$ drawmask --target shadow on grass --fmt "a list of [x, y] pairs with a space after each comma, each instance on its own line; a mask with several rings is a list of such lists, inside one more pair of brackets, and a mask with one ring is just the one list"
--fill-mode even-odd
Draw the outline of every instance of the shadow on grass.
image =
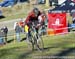
[[[8, 55], [13, 54], [15, 56], [15, 51], [17, 53], [15, 49], [19, 49], [21, 47], [14, 47], [10, 49], [4, 49], [0, 50], [0, 58], [2, 58], [4, 56], [10, 56]], [[70, 53], [73, 52], [75, 53], [75, 48], [69, 48], [69, 49], [61, 51], [61, 52], [53, 56], [62, 57], [60, 56], [65, 56]], [[18, 57], [18, 59], [25, 59], [30, 55], [36, 51], [38, 50], [36, 48], [33, 52], [32, 50], [30, 51], [25, 51], [22, 55], [21, 53]], [[47, 47], [43, 49], [46, 50], [54, 48], [58, 48], [56, 47]], [[12, 52], [13, 50], [14, 52]], [[8, 51], [9, 51], [9, 52], [8, 53]], [[38, 53], [39, 53], [39, 52], [38, 51]], [[43, 51], [43, 53], [44, 53], [44, 52]], [[32, 57], [33, 57], [33, 56], [32, 55]]]
[[[39, 51], [36, 49], [33, 51], [30, 51], [26, 52], [20, 55], [19, 58], [20, 59], [25, 59], [30, 55], [35, 52], [34, 51], [37, 51], [38, 51], [39, 54]], [[50, 50], [50, 49], [55, 48], [59, 48], [59, 46], [63, 45], [60, 43], [57, 44], [55, 44], [50, 47], [51, 46], [44, 47], [43, 49], [43, 53]], [[30, 49], [31, 49], [31, 48], [30, 47]], [[32, 55], [32, 57], [33, 57], [33, 56]]]
[[22, 38], [21, 42], [27, 39], [26, 38], [25, 36], [24, 38]]
[[62, 56], [67, 56], [67, 54], [71, 53], [75, 53], [75, 48], [70, 48], [66, 50], [64, 50], [58, 54], [54, 55], [59, 57]]
[[24, 53], [21, 55], [20, 55], [18, 59], [26, 59], [28, 55], [32, 54], [33, 52], [34, 51], [29, 51], [25, 53]]
[[[75, 53], [75, 48], [68, 48], [68, 49], [65, 49], [62, 51], [60, 53], [54, 54], [54, 56], [61, 57], [61, 56], [67, 56], [69, 53], [73, 53], [74, 52]], [[63, 41], [62, 43], [61, 42], [57, 44], [57, 43], [51, 45], [51, 47], [48, 45], [47, 47], [44, 47], [44, 51], [48, 51], [53, 48], [56, 49], [56, 48], [61, 48], [61, 47], [64, 47], [63, 45], [66, 45], [67, 43]], [[18, 59], [26, 59], [30, 55], [33, 53], [35, 54], [34, 51], [38, 51], [36, 49], [34, 51], [29, 51], [29, 50], [25, 51], [23, 53], [18, 56]], [[9, 54], [12, 54], [13, 52], [11, 52], [11, 51], [14, 51], [15, 52], [14, 49], [16, 49], [15, 47], [11, 49], [7, 49], [7, 50], [6, 49], [0, 50], [0, 55], [2, 58], [4, 55], [9, 55]], [[13, 39], [9, 41], [9, 43], [13, 41]], [[25, 38], [22, 39], [22, 41], [25, 40]], [[19, 51], [16, 52], [17, 54]], [[8, 53], [7, 51], [9, 51]], [[12, 50], [10, 51], [10, 50]], [[15, 53], [14, 54], [15, 55]], [[49, 46], [49, 47], [48, 46]], [[18, 48], [19, 49], [19, 48]], [[30, 48], [31, 49], [31, 48]], [[38, 52], [39, 53], [39, 52]], [[44, 53], [44, 52], [43, 52]], [[51, 55], [51, 54], [50, 54]], [[32, 57], [33, 57], [33, 56]]]
[[[53, 56], [57, 56], [57, 58], [54, 59], [56, 59], [60, 58], [59, 57], [66, 56], [70, 53], [75, 53], [75, 48], [67, 48], [69, 49], [65, 49], [59, 53], [58, 53]], [[26, 58], [33, 53], [35, 53], [33, 52], [38, 50], [35, 49], [34, 51], [29, 51], [25, 53], [24, 53], [18, 57], [20, 58], [18, 59], [22, 59]], [[46, 50], [47, 51], [53, 48], [60, 48], [58, 47], [45, 47], [43, 51], [43, 54]], [[39, 53], [40, 52], [38, 52], [38, 53]], [[33, 56], [32, 55], [32, 57], [33, 57]]]
[[[7, 43], [10, 43], [14, 41], [14, 39], [10, 39], [12, 40], [8, 40]], [[26, 40], [26, 38], [22, 38], [21, 42], [25, 40]]]
[[[26, 52], [19, 56], [19, 59], [25, 59], [30, 55], [36, 51], [38, 51], [39, 54], [39, 51], [36, 49], [35, 48], [33, 52], [32, 50], [27, 52]], [[57, 48], [55, 47], [45, 47], [43, 51], [43, 52], [41, 51], [43, 54], [45, 50], [46, 51], [47, 51], [52, 48]], [[33, 57], [33, 56], [32, 55], [32, 57]]]
[[5, 16], [0, 16], [0, 19], [5, 18]]
[[52, 48], [59, 48], [56, 46], [54, 47], [44, 47], [43, 51], [47, 51], [51, 49]]
[[13, 39], [10, 40], [6, 42], [9, 43], [10, 43], [15, 40]]

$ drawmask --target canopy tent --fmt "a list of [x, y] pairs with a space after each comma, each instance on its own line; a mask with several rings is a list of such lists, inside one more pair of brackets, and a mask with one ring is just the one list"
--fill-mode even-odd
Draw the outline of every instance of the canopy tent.
[[52, 12], [57, 11], [68, 12], [72, 12], [70, 11], [75, 10], [75, 2], [74, 2], [70, 0], [66, 0], [66, 1], [62, 3], [62, 4], [58, 6], [53, 9], [49, 10], [49, 12], [51, 12], [54, 11]]
[[[53, 9], [49, 10], [49, 14], [53, 14], [54, 13], [56, 14], [61, 13], [59, 14], [64, 13], [66, 12], [67, 13], [68, 12], [72, 14], [73, 15], [74, 15], [74, 19], [75, 17], [75, 2], [70, 0], [66, 0], [66, 1], [62, 3], [62, 4], [58, 6]], [[73, 23], [74, 24], [70, 24], [70, 26], [68, 26], [74, 28], [75, 24]], [[53, 19], [55, 16], [54, 14]], [[69, 25], [69, 22], [65, 22], [68, 23]], [[51, 20], [50, 16], [49, 17]], [[63, 19], [62, 17], [61, 19]], [[62, 16], [62, 15], [61, 14], [61, 16]], [[57, 16], [57, 18], [58, 18], [58, 17]], [[67, 27], [67, 26], [66, 25], [66, 27]], [[68, 29], [69, 29], [69, 28], [68, 27]], [[73, 16], [72, 16], [72, 17], [73, 17]]]

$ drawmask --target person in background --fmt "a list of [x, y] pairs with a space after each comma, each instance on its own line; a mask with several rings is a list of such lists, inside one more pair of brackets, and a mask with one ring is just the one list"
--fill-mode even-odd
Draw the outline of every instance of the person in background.
[[22, 19], [21, 19], [19, 23], [19, 26], [21, 27], [23, 34], [24, 32], [24, 23]]
[[47, 17], [45, 13], [45, 11], [43, 11], [41, 15], [40, 14], [38, 18], [39, 22], [39, 24], [40, 22], [42, 26], [41, 27], [41, 34], [43, 34], [44, 35], [46, 31], [46, 27], [45, 24], [46, 26]]
[[4, 34], [3, 30], [0, 29], [0, 46], [4, 45]]
[[15, 22], [14, 27], [14, 29], [16, 34], [16, 38], [19, 43], [20, 41], [20, 32], [22, 31], [21, 28], [22, 27], [20, 27], [18, 22]]
[[70, 14], [72, 17], [72, 23], [75, 24], [75, 10], [72, 10]]
[[8, 30], [7, 26], [5, 26], [2, 28], [0, 29], [3, 30], [5, 39], [5, 43], [7, 43], [7, 38]]
[[75, 16], [73, 19], [73, 24], [75, 24]]

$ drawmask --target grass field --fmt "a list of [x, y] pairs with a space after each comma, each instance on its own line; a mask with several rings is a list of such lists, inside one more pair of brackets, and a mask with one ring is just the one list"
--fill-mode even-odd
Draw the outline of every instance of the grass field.
[[[63, 35], [51, 36], [46, 36], [42, 37], [44, 42], [44, 51], [43, 52], [37, 51], [39, 50], [32, 51], [30, 46], [29, 48], [26, 42], [27, 41], [18, 42], [20, 43], [16, 42], [12, 41], [12, 42], [5, 45], [1, 47], [0, 48], [0, 59], [47, 59], [48, 58], [49, 59], [53, 57], [51, 56], [56, 56], [57, 58], [57, 59], [61, 57], [64, 59], [67, 57], [67, 59], [71, 58], [69, 59], [75, 59], [74, 55], [75, 57], [75, 33], [72, 33]], [[12, 39], [13, 38], [9, 39], [12, 40]]]
[[[62, 35], [52, 36], [46, 36], [42, 37], [44, 42], [44, 50], [45, 51], [41, 52], [35, 49], [35, 51], [32, 51], [31, 48], [33, 47], [30, 46], [29, 48], [25, 40], [20, 42], [16, 42], [14, 39], [14, 36], [10, 37], [8, 37], [8, 42], [10, 42], [5, 45], [1, 46], [0, 47], [0, 59], [53, 59], [51, 57], [55, 56], [58, 58], [56, 59], [60, 59], [61, 56], [63, 58], [61, 59], [65, 59], [67, 56], [67, 59], [75, 59], [74, 55], [75, 57], [75, 33], [71, 33], [69, 34]], [[23, 18], [27, 16], [27, 15], [33, 7], [33, 5], [29, 5], [26, 3], [22, 4], [19, 4], [18, 6], [18, 4], [11, 8], [7, 7], [8, 8], [0, 8], [3, 12], [3, 15], [6, 17], [2, 19], [0, 19], [0, 21], [15, 19], [18, 18]], [[44, 10], [45, 8], [49, 8], [44, 5], [38, 5], [38, 8]], [[67, 16], [67, 20], [68, 18], [69, 22], [71, 22], [73, 21], [69, 19], [73, 19], [71, 17]], [[24, 38], [24, 35], [20, 35], [23, 36], [20, 38]]]

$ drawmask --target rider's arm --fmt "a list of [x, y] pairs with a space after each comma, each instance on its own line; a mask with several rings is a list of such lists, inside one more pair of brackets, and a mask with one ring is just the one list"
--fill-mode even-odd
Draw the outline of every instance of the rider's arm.
[[38, 18], [39, 23], [43, 21], [42, 20], [41, 14]]
[[31, 12], [30, 12], [27, 17], [25, 21], [25, 23], [28, 23], [29, 22], [31, 18], [33, 13]]
[[27, 24], [29, 22], [30, 16], [27, 16], [26, 20], [25, 18], [25, 24]]

